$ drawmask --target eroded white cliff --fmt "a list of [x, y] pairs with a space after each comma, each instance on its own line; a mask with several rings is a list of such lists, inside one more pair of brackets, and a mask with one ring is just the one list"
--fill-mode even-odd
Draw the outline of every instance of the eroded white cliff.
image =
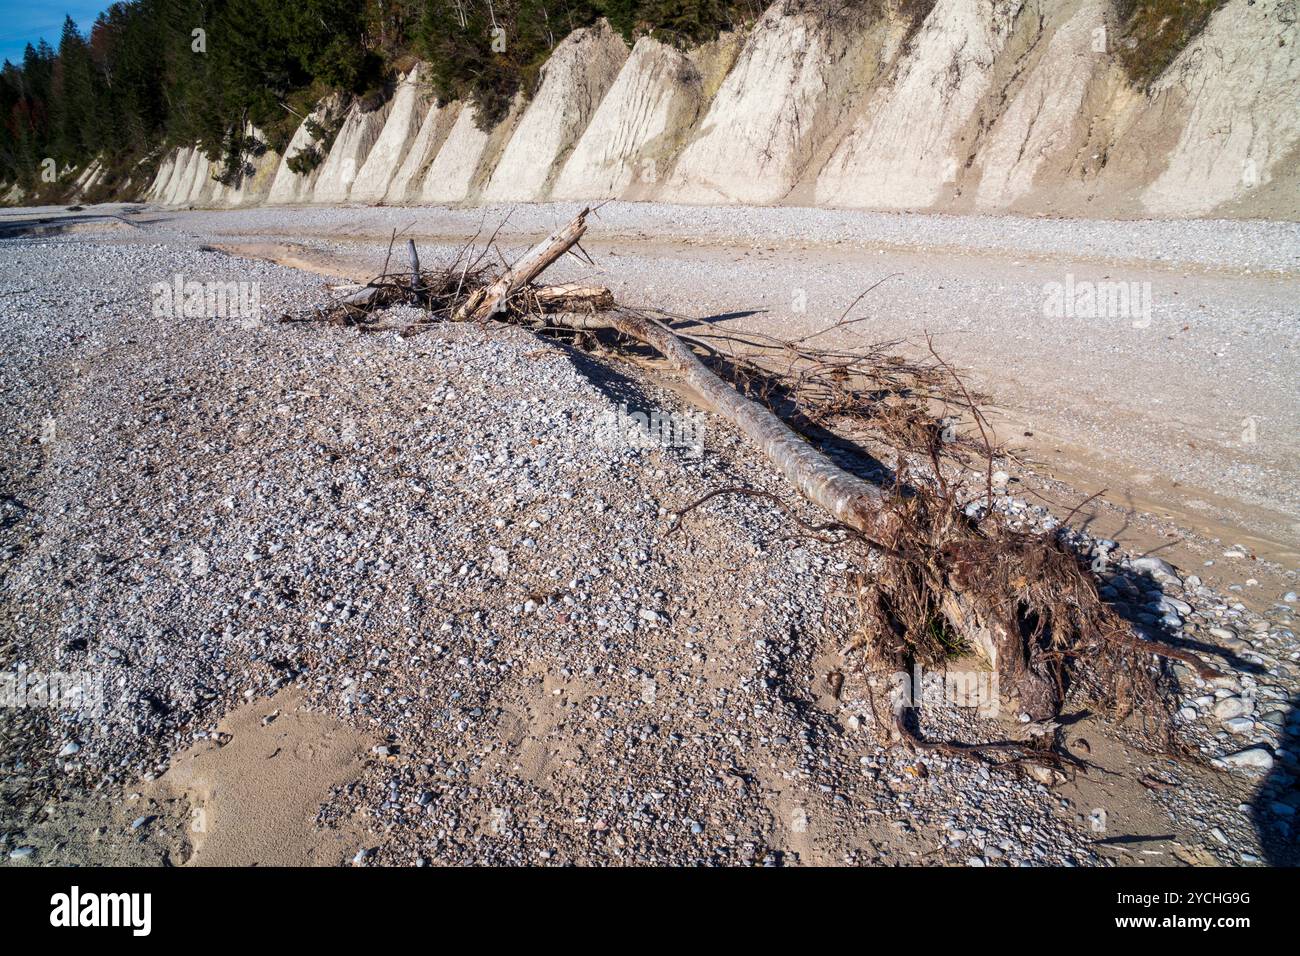
[[700, 112], [704, 102], [702, 78], [694, 63], [682, 53], [651, 38], [640, 38], [564, 165], [552, 192], [559, 200], [614, 197], [635, 198], [651, 194], [669, 169]]
[[846, 98], [859, 71], [874, 69], [860, 22], [855, 17], [833, 18], [802, 12], [787, 14], [785, 4], [777, 3], [762, 16], [676, 163], [671, 179], [660, 195], [674, 201], [765, 203], [778, 202], [793, 188], [823, 137], [836, 128], [847, 105]]
[[377, 105], [364, 101], [354, 102], [348, 110], [318, 176], [312, 195], [313, 201], [319, 203], [342, 203], [349, 199], [352, 188], [370, 152], [382, 133], [393, 102], [389, 100]]
[[888, 79], [874, 90], [863, 114], [818, 175], [815, 197], [820, 204], [888, 209], [929, 208], [942, 196], [968, 158], [961, 138], [970, 117], [987, 89], [997, 57], [1010, 34], [1021, 2], [976, 3], [971, 0], [938, 0]]
[[387, 202], [395, 204], [418, 202], [420, 198], [420, 189], [429, 168], [445, 141], [460, 111], [460, 103], [444, 105], [433, 103], [427, 107], [418, 132], [414, 140], [389, 184], [385, 197]]
[[628, 51], [622, 39], [602, 20], [594, 27], [576, 31], [559, 44], [544, 67], [537, 92], [524, 111], [484, 189], [483, 198], [488, 202], [544, 199], [560, 165], [581, 136], [626, 59]]
[[385, 199], [389, 186], [413, 145], [420, 131], [422, 121], [431, 103], [421, 69], [417, 66], [402, 78], [389, 105], [387, 116], [381, 131], [367, 155], [349, 192], [349, 199], [356, 202], [376, 203]]
[[[517, 97], [504, 119], [484, 130], [470, 104], [432, 102], [419, 66], [402, 78], [387, 101], [354, 102], [343, 112], [338, 96], [325, 99], [294, 135], [282, 158], [272, 154], [234, 187], [221, 186], [201, 148], [185, 146], [163, 158], [146, 197], [162, 205], [339, 202], [448, 203], [620, 198], [713, 203], [801, 203], [868, 208], [1104, 215], [1299, 215], [1300, 65], [1294, 0], [1230, 0], [1148, 91], [1131, 83], [1114, 51], [1122, 29], [1110, 0], [938, 0], [920, 22], [905, 18], [892, 3], [847, 15], [839, 6], [777, 1], [745, 35], [686, 52], [642, 36], [631, 50], [603, 21], [558, 43], [533, 98]], [[320, 164], [291, 169], [289, 159], [311, 149], [323, 152]]]
[[1157, 84], [1157, 96], [1171, 105], [1183, 119], [1181, 131], [1162, 173], [1141, 195], [1147, 211], [1155, 215], [1193, 215], [1242, 198], [1281, 177], [1296, 182], [1297, 148], [1300, 141], [1300, 27], [1294, 0], [1238, 0], [1216, 12], [1201, 35], [1184, 50]]

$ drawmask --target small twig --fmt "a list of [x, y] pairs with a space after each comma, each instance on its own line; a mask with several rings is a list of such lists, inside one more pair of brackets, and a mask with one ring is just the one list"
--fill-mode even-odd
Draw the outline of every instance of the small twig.
[[991, 513], [993, 509], [993, 490], [992, 481], [994, 449], [985, 430], [983, 417], [962, 380], [947, 362], [940, 357], [934, 348], [932, 336], [926, 331], [925, 334], [927, 347], [934, 358], [951, 376], [958, 386], [973, 413], [973, 417], [980, 432], [987, 458], [986, 471], [986, 509]]
[[868, 320], [872, 316], [865, 316], [848, 322], [844, 321], [848, 315], [868, 294], [890, 278], [902, 275], [902, 273], [892, 273], [878, 280], [862, 292], [847, 308], [836, 323], [823, 329], [793, 341], [790, 345], [799, 345], [828, 332], [841, 328], [845, 328], [859, 322]]

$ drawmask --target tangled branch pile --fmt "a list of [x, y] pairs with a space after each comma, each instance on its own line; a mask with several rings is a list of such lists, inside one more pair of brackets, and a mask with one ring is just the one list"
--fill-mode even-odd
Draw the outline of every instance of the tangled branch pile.
[[[475, 254], [476, 235], [446, 266], [422, 271], [412, 242], [408, 272], [388, 272], [313, 318], [375, 328], [383, 309], [397, 303], [419, 306], [425, 314], [402, 332], [411, 335], [437, 322], [498, 320], [569, 333], [605, 331], [655, 350], [681, 375], [699, 402], [740, 430], [806, 499], [822, 508], [832, 519], [812, 530], [824, 540], [854, 552], [861, 627], [851, 643], [871, 664], [893, 672], [940, 667], [956, 653], [974, 649], [988, 662], [1015, 712], [1043, 722], [1059, 714], [1068, 700], [1120, 719], [1135, 714], [1167, 740], [1171, 699], [1163, 660], [1182, 660], [1206, 677], [1215, 673], [1190, 653], [1139, 637], [1101, 597], [1088, 567], [1056, 538], [1016, 530], [992, 505], [993, 448], [976, 401], [952, 369], [931, 350], [933, 361], [909, 362], [887, 354], [887, 345], [845, 350], [820, 348], [812, 341], [828, 331], [852, 332], [848, 311], [833, 327], [789, 343], [761, 335], [691, 334], [689, 324], [664, 313], [619, 307], [608, 289], [579, 285], [541, 286], [533, 280], [562, 256], [580, 251], [588, 209], [497, 275], [486, 264], [496, 234]], [[877, 481], [868, 482], [833, 460], [828, 450], [847, 432], [859, 451], [879, 449]], [[724, 488], [681, 510], [681, 517], [718, 494], [754, 491]], [[972, 423], [977, 434], [960, 435], [957, 421]], [[897, 716], [900, 728], [914, 744], [922, 744]]]

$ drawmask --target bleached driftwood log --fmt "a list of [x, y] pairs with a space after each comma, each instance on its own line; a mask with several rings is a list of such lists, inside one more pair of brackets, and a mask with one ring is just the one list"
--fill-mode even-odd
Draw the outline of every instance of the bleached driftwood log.
[[700, 401], [737, 427], [806, 499], [818, 505], [840, 522], [876, 540], [888, 531], [882, 510], [883, 494], [880, 488], [850, 474], [804, 440], [770, 410], [746, 398], [711, 371], [671, 329], [640, 314], [624, 311], [591, 314], [565, 313], [547, 316], [552, 325], [581, 330], [614, 329], [656, 350], [681, 375]]
[[572, 311], [600, 311], [614, 308], [615, 301], [612, 291], [605, 287], [591, 286], [578, 283], [570, 283], [539, 287], [533, 293], [539, 306], [548, 312], [555, 311], [565, 312]]

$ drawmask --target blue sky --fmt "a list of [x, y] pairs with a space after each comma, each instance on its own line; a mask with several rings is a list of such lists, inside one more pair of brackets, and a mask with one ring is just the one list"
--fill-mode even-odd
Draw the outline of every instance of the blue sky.
[[20, 63], [26, 43], [35, 44], [42, 37], [57, 48], [65, 15], [71, 15], [84, 34], [88, 33], [99, 13], [111, 5], [112, 0], [86, 3], [69, 0], [65, 2], [43, 2], [39, 0], [0, 0], [0, 62], [7, 59], [15, 63]]

